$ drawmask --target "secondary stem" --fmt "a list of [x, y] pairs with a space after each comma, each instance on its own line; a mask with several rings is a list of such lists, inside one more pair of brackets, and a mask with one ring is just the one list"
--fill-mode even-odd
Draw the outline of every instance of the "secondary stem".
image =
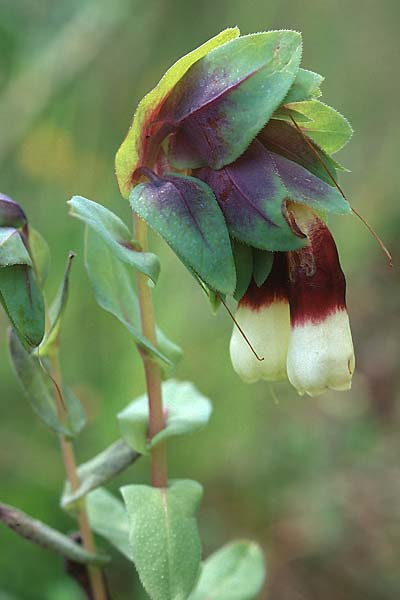
[[[141, 352], [144, 365], [149, 406], [149, 437], [151, 438], [165, 427], [165, 416], [163, 411], [161, 381], [161, 371], [159, 366], [146, 352]], [[157, 346], [157, 341], [151, 289], [148, 284], [147, 275], [137, 272], [137, 285], [141, 319], [142, 333], [153, 345]], [[151, 450], [151, 482], [154, 487], [166, 488], [168, 483], [166, 447], [163, 441]], [[135, 236], [143, 251], [147, 251], [147, 224], [135, 214]]]
[[[62, 455], [66, 473], [72, 491], [78, 490], [80, 483], [76, 463], [73, 445], [64, 435], [60, 434], [59, 438]], [[78, 512], [78, 523], [83, 547], [89, 552], [96, 553], [96, 548], [94, 538], [90, 526], [84, 499], [80, 501]], [[52, 372], [51, 374], [58, 388], [55, 392], [55, 396], [59, 418], [62, 423], [67, 423], [67, 415], [65, 406], [59, 392], [62, 390], [62, 381], [57, 350], [53, 356], [51, 362]], [[103, 575], [99, 567], [92, 565], [88, 565], [87, 567], [93, 600], [107, 600], [108, 596], [105, 587]]]

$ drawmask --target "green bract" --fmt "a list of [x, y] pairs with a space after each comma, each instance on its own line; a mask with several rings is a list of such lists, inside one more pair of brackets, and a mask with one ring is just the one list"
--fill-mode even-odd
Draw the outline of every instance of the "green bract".
[[206, 289], [213, 305], [217, 306], [223, 296], [230, 294], [239, 300], [253, 278], [260, 287], [267, 278], [270, 261], [253, 261], [251, 252], [244, 251], [236, 242], [258, 251], [292, 251], [309, 244], [287, 213], [287, 201], [308, 205], [312, 210], [342, 214], [350, 213], [351, 209], [335, 184], [336, 170], [343, 169], [331, 156], [351, 138], [352, 130], [346, 119], [333, 109], [318, 100], [323, 76], [300, 67], [302, 43], [299, 32], [286, 30], [265, 32], [241, 36], [236, 29], [223, 32], [174, 65], [139, 105], [127, 137], [117, 153], [116, 172], [122, 195], [129, 198], [133, 210], [164, 238], [188, 269]]

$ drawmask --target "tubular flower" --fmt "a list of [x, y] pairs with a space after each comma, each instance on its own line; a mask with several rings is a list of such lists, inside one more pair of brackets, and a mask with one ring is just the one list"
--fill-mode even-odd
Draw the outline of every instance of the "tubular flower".
[[355, 363], [353, 345], [345, 299], [346, 282], [341, 268], [335, 243], [331, 234], [321, 219], [311, 210], [300, 206], [293, 209], [296, 224], [307, 236], [310, 245], [296, 251], [288, 252], [289, 291], [291, 330], [287, 360], [288, 379], [300, 394], [318, 395], [329, 389], [341, 391], [350, 389]]
[[[175, 63], [155, 87], [139, 104], [130, 129], [116, 156], [116, 174], [122, 195], [128, 198], [133, 211], [163, 237], [206, 292], [214, 309], [229, 294], [239, 302], [230, 350], [234, 370], [246, 381], [289, 379], [300, 393], [317, 394], [328, 388], [348, 389], [355, 363], [344, 298], [345, 284], [332, 237], [316, 212], [350, 214], [352, 209], [332, 181], [340, 165], [330, 156], [345, 146], [353, 132], [346, 119], [319, 99], [323, 76], [300, 67], [302, 41], [299, 32], [285, 30], [264, 32], [244, 36], [235, 28], [225, 30]], [[271, 273], [265, 266], [273, 263]]]
[[287, 292], [286, 259], [284, 253], [276, 253], [271, 272], [263, 285], [258, 288], [254, 279], [240, 301], [236, 315], [236, 319], [241, 328], [251, 340], [252, 347], [263, 360], [258, 359], [236, 326], [234, 328], [230, 344], [230, 354], [234, 369], [243, 380], [250, 383], [262, 379], [269, 381], [274, 381], [286, 379], [286, 361], [290, 330], [289, 306]]

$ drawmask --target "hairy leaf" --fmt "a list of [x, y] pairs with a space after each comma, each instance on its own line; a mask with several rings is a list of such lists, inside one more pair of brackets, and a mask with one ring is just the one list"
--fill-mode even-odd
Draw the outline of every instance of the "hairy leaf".
[[169, 150], [174, 166], [181, 168], [195, 168], [203, 165], [218, 169], [236, 160], [244, 151], [284, 99], [296, 76], [301, 56], [301, 36], [298, 32], [281, 30], [243, 36], [215, 49], [193, 65], [172, 91], [163, 105], [158, 118], [169, 125], [172, 131], [176, 129], [177, 133], [170, 142]]
[[153, 151], [154, 136], [150, 135], [152, 127], [157, 120], [159, 111], [165, 99], [174, 87], [193, 64], [215, 48], [239, 36], [240, 30], [236, 27], [226, 29], [177, 61], [165, 74], [156, 87], [143, 98], [139, 104], [134, 115], [132, 124], [126, 137], [116, 155], [116, 173], [122, 196], [127, 198], [136, 180], [134, 176], [136, 169], [146, 164], [146, 157]]
[[175, 481], [167, 490], [141, 485], [131, 485], [123, 487], [121, 491], [126, 505], [129, 520], [131, 556], [143, 585], [152, 600], [183, 600], [187, 598], [193, 587], [198, 576], [201, 554], [201, 545], [195, 517], [202, 495], [202, 488], [197, 482], [186, 480]]
[[233, 293], [236, 283], [235, 269], [230, 241], [224, 218], [212, 191], [208, 186], [195, 178], [181, 175], [167, 175], [162, 178], [148, 172], [149, 181], [141, 184], [133, 189], [130, 198], [132, 209], [163, 237], [186, 266], [212, 288], [222, 293]]

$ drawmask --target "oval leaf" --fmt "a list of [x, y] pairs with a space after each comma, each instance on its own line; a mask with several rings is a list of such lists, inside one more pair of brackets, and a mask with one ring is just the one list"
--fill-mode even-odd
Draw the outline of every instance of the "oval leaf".
[[133, 277], [127, 266], [117, 259], [101, 237], [87, 229], [85, 241], [85, 265], [94, 293], [96, 301], [103, 309], [112, 314], [125, 326], [134, 338], [137, 344], [148, 352], [165, 366], [172, 367], [178, 362], [182, 354], [181, 349], [170, 341], [158, 328], [157, 335], [159, 348], [157, 348], [146, 339], [141, 332], [140, 315], [138, 300], [133, 285]]
[[[169, 124], [172, 129], [178, 129], [178, 135], [171, 141], [169, 149], [174, 165], [180, 168], [194, 168], [203, 165], [218, 169], [234, 161], [241, 155], [282, 102], [295, 78], [301, 57], [301, 36], [298, 32], [281, 30], [243, 36], [215, 49], [193, 65], [172, 91], [163, 105], [158, 118]], [[189, 146], [192, 150], [186, 158], [185, 152]]]
[[209, 420], [212, 410], [212, 406], [209, 400], [199, 392], [191, 382], [182, 382], [172, 379], [162, 383], [163, 405], [166, 415], [166, 427], [152, 438], [149, 443], [147, 436], [148, 432], [148, 402], [147, 395], [143, 395], [131, 403], [122, 411], [118, 415], [118, 421], [122, 436], [133, 449], [142, 454], [147, 454], [150, 448], [169, 437], [191, 433], [205, 426]]
[[130, 196], [130, 202], [133, 210], [164, 238], [184, 264], [212, 288], [222, 293], [233, 293], [236, 283], [234, 261], [229, 237], [224, 218], [212, 191], [208, 186], [195, 178], [181, 175], [167, 175], [162, 178], [148, 172], [151, 181], [140, 184], [133, 189]]
[[298, 164], [271, 152], [256, 140], [238, 160], [217, 172], [207, 168], [201, 169], [195, 173], [212, 188], [225, 217], [231, 235], [241, 241], [255, 247], [266, 250], [292, 250], [304, 246], [304, 239], [296, 236], [288, 224], [282, 212], [284, 200], [291, 200], [308, 205], [317, 210], [323, 210], [340, 213], [349, 213], [351, 209], [338, 190], [318, 178]]
[[128, 229], [121, 219], [111, 211], [103, 206], [97, 203], [80, 196], [74, 196], [68, 203], [70, 206], [70, 215], [79, 219], [92, 229], [100, 236], [117, 258], [126, 263], [132, 266], [152, 279], [156, 283], [159, 275], [160, 267], [159, 259], [155, 254], [147, 252], [141, 252]]
[[63, 389], [63, 399], [67, 409], [68, 417], [68, 424], [61, 423], [56, 406], [54, 395], [56, 392], [54, 385], [50, 378], [44, 371], [37, 357], [34, 356], [25, 350], [16, 334], [14, 330], [10, 331], [9, 343], [10, 353], [14, 369], [22, 385], [22, 387], [34, 411], [41, 419], [45, 424], [58, 433], [62, 433], [68, 437], [72, 437], [78, 433], [82, 428], [85, 422], [83, 410], [79, 401], [68, 388]]
[[309, 100], [309, 101], [290, 103], [286, 104], [285, 108], [305, 117], [306, 121], [301, 124], [302, 130], [320, 146], [323, 150], [329, 154], [335, 153], [339, 150], [348, 142], [352, 135], [353, 131], [351, 126], [345, 117], [331, 107], [317, 100]]
[[195, 589], [190, 595], [188, 600], [253, 600], [258, 598], [265, 579], [265, 565], [261, 548], [255, 543], [247, 541], [239, 541], [228, 544], [213, 554], [204, 562], [199, 581]]
[[187, 480], [175, 481], [168, 489], [155, 488], [143, 485], [124, 486], [121, 490], [127, 509], [129, 521], [131, 555], [143, 586], [152, 600], [185, 600], [191, 591], [198, 576], [201, 554], [201, 545], [195, 517], [202, 495], [202, 487], [196, 482]]
[[26, 348], [32, 348], [38, 346], [43, 338], [45, 326], [45, 310], [44, 299], [37, 283], [35, 275], [32, 268], [26, 264], [16, 264], [16, 265], [0, 268], [0, 301], [4, 308], [18, 336]]
[[86, 507], [91, 529], [103, 537], [114, 547], [132, 562], [129, 538], [129, 524], [127, 511], [122, 501], [106, 490], [102, 488], [98, 488], [90, 493], [86, 498]]
[[126, 137], [116, 155], [116, 174], [121, 193], [127, 199], [135, 181], [133, 176], [137, 168], [145, 164], [146, 156], [151, 150], [152, 137], [146, 137], [147, 131], [152, 122], [157, 120], [158, 114], [164, 100], [178, 82], [192, 65], [213, 49], [239, 36], [239, 29], [235, 27], [226, 29], [180, 59], [169, 68], [156, 87], [141, 100], [134, 115], [132, 124]]
[[295, 80], [283, 102], [285, 104], [287, 103], [307, 100], [313, 97], [321, 95], [320, 86], [324, 80], [324, 77], [314, 72], [300, 68], [299, 68], [297, 72]]
[[0, 268], [3, 267], [20, 264], [25, 265], [32, 266], [31, 258], [18, 230], [12, 227], [0, 227]]

